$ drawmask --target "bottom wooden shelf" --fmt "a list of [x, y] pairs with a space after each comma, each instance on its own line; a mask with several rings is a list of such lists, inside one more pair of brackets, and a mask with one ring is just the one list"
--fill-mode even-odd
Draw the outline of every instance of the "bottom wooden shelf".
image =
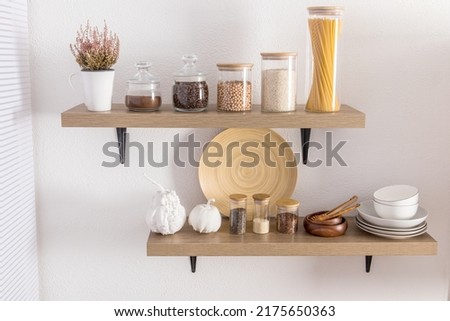
[[366, 271], [370, 270], [371, 256], [428, 255], [437, 255], [437, 242], [428, 233], [415, 237], [399, 240], [379, 237], [362, 231], [356, 226], [354, 218], [348, 217], [349, 226], [345, 235], [331, 238], [316, 237], [305, 232], [302, 225], [296, 235], [287, 235], [276, 232], [274, 221], [272, 224], [270, 233], [261, 235], [252, 233], [251, 221], [247, 225], [247, 233], [243, 235], [231, 235], [228, 231], [228, 219], [223, 219], [222, 226], [218, 232], [209, 234], [200, 234], [187, 225], [176, 234], [164, 236], [156, 233], [150, 233], [147, 244], [147, 256], [190, 256], [192, 265], [192, 257], [201, 256], [366, 256]]

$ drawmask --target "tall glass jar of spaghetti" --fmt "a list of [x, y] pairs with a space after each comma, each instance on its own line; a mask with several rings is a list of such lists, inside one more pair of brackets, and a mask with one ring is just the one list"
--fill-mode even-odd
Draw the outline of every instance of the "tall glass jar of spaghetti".
[[307, 51], [308, 63], [306, 85], [306, 94], [307, 100], [305, 110], [309, 112], [338, 112], [340, 109], [340, 104], [339, 89], [340, 83], [339, 79], [340, 75], [339, 61], [338, 54], [340, 49], [342, 29], [342, 22], [343, 8], [332, 6], [317, 6], [308, 8], [308, 40]]

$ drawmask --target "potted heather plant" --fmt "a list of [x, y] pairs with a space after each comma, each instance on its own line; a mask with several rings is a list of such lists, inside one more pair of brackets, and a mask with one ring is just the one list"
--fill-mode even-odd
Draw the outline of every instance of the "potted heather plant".
[[[117, 35], [112, 33], [105, 22], [103, 31], [99, 31], [98, 27], [92, 27], [87, 20], [86, 26], [81, 25], [77, 33], [75, 43], [70, 44], [70, 49], [81, 69], [81, 74], [84, 92], [84, 102], [88, 110], [93, 111], [107, 111], [111, 109], [113, 88], [114, 76], [115, 71], [111, 68], [117, 61], [119, 54], [120, 43]], [[71, 74], [72, 78], [75, 74]]]

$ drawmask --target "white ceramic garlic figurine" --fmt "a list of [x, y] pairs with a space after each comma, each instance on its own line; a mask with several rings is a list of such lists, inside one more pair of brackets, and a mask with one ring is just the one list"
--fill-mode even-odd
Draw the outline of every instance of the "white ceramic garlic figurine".
[[152, 232], [160, 233], [164, 235], [173, 234], [179, 231], [184, 225], [186, 221], [186, 214], [185, 209], [181, 204], [179, 199], [175, 191], [167, 190], [157, 183], [145, 175], [149, 180], [160, 188], [153, 197], [151, 204], [146, 216], [146, 222]]
[[202, 204], [195, 206], [192, 210], [189, 215], [188, 221], [195, 231], [202, 233], [209, 233], [218, 231], [220, 227], [222, 222], [220, 212], [216, 207], [210, 204], [216, 200], [210, 198], [206, 204]]

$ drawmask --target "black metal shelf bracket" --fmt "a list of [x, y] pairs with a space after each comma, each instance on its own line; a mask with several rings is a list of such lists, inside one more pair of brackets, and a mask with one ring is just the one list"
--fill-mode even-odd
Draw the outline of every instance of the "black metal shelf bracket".
[[194, 273], [196, 272], [196, 266], [197, 260], [197, 256], [190, 256], [191, 272]]
[[[366, 256], [365, 257], [365, 269], [366, 273], [370, 273], [371, 266], [373, 257], [370, 255]], [[191, 272], [194, 273], [196, 272], [197, 256], [190, 256], [190, 258]]]
[[[311, 132], [311, 128], [301, 128], [301, 133], [302, 155], [302, 161], [304, 165], [306, 165], [308, 161], [308, 155], [309, 147]], [[116, 128], [118, 143], [119, 152], [120, 158], [120, 163], [123, 164], [125, 163], [126, 139], [127, 128]]]
[[126, 136], [127, 128], [116, 128], [118, 142], [118, 146], [120, 158], [120, 163], [123, 164], [125, 163], [125, 148]]
[[309, 147], [311, 132], [311, 128], [301, 128], [301, 134], [302, 154], [302, 160], [304, 165], [306, 165], [308, 161], [308, 155]]
[[365, 267], [366, 273], [369, 273], [370, 272], [372, 260], [372, 256], [371, 255], [369, 256], [365, 256]]

